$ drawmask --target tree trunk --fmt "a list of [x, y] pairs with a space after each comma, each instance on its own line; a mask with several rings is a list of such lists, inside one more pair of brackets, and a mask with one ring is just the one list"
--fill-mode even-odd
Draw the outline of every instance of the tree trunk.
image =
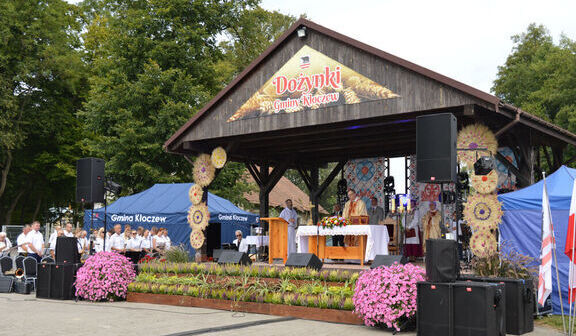
[[40, 195], [38, 195], [38, 197], [35, 209], [32, 217], [32, 221], [36, 221], [37, 219], [38, 214], [41, 206], [42, 200], [42, 196]]
[[12, 213], [16, 207], [19, 200], [24, 193], [24, 190], [21, 190], [13, 200], [6, 214], [5, 223], [5, 225], [10, 225], [11, 217]]
[[9, 149], [6, 154], [7, 156], [6, 160], [2, 167], [0, 178], [0, 199], [1, 199], [6, 187], [8, 174], [9, 173], [12, 161], [12, 153]]

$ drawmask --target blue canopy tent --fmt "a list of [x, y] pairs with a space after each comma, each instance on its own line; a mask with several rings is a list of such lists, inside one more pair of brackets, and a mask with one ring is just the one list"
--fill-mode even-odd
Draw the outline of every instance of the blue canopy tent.
[[[190, 245], [189, 237], [191, 229], [187, 221], [187, 216], [191, 203], [188, 192], [193, 183], [182, 183], [178, 184], [156, 184], [152, 187], [142, 192], [129, 196], [121, 197], [106, 208], [107, 226], [109, 230], [114, 224], [130, 224], [132, 228], [140, 226], [148, 229], [154, 226], [167, 228], [173, 245], [182, 244], [190, 251], [194, 251]], [[244, 237], [249, 234], [251, 225], [258, 223], [259, 219], [257, 215], [242, 210], [226, 199], [209, 193], [208, 198], [208, 206], [210, 213], [210, 223], [207, 232], [210, 247], [210, 240], [219, 238], [220, 243], [231, 243], [235, 238], [234, 234], [235, 230], [242, 230]], [[84, 228], [98, 228], [104, 225], [104, 208], [94, 210], [93, 220], [91, 211], [86, 211], [84, 218]], [[220, 237], [211, 236], [211, 234], [220, 231]], [[220, 230], [211, 230], [218, 227]]]
[[[503, 220], [500, 226], [501, 240], [510, 243], [510, 248], [516, 248], [520, 253], [532, 257], [539, 262], [542, 230], [542, 206], [543, 180], [537, 183], [517, 191], [505, 194], [499, 196], [504, 212]], [[565, 313], [568, 306], [568, 285], [569, 259], [564, 253], [565, 242], [567, 234], [568, 218], [573, 186], [576, 175], [576, 170], [563, 166], [546, 178], [547, 189], [550, 202], [556, 242], [556, 253], [558, 261], [558, 269]], [[560, 314], [560, 303], [557, 286], [556, 269], [553, 263], [552, 270], [553, 291], [551, 295], [554, 312]]]

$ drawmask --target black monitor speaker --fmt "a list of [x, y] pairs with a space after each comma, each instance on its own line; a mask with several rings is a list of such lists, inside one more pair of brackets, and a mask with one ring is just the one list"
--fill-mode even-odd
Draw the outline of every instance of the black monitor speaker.
[[371, 268], [372, 269], [373, 269], [380, 266], [390, 266], [394, 264], [395, 263], [401, 264], [405, 264], [408, 262], [407, 258], [403, 255], [376, 255], [372, 263]]
[[417, 285], [417, 336], [455, 335], [502, 336], [506, 335], [506, 303], [504, 298], [505, 292], [504, 284], [469, 282], [443, 283], [420, 282]]
[[97, 158], [82, 158], [77, 161], [77, 170], [76, 201], [80, 203], [104, 203], [105, 183], [105, 161]]
[[425, 261], [426, 265], [426, 273], [428, 281], [435, 282], [453, 282], [458, 279], [460, 272], [460, 268], [458, 254], [458, 244], [456, 241], [448, 239], [428, 239], [426, 242], [426, 257]]
[[457, 122], [456, 117], [450, 113], [442, 113], [417, 117], [416, 122], [416, 176], [417, 182], [430, 183], [443, 183], [456, 181], [457, 167]]
[[37, 267], [36, 291], [36, 298], [50, 298], [51, 274], [52, 264], [44, 263], [40, 263]]
[[55, 251], [56, 263], [68, 263], [72, 264], [76, 263], [80, 263], [80, 255], [78, 252], [78, 242], [77, 238], [73, 237], [58, 237], [57, 239]]
[[221, 253], [218, 260], [218, 264], [231, 264], [250, 265], [251, 261], [247, 253], [235, 251], [233, 250], [226, 250]]
[[286, 262], [285, 266], [290, 267], [304, 267], [319, 270], [322, 268], [323, 264], [321, 260], [313, 253], [293, 253], [289, 255], [289, 256]]
[[75, 298], [75, 288], [74, 284], [77, 270], [79, 266], [76, 264], [70, 264], [49, 264], [52, 268], [50, 272], [51, 272], [50, 284], [50, 292], [49, 297], [53, 299], [68, 300]]

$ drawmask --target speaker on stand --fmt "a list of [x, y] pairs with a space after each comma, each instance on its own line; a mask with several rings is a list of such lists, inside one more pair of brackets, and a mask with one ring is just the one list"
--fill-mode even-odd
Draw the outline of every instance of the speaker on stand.
[[105, 183], [105, 161], [98, 158], [82, 158], [77, 161], [77, 170], [76, 201], [79, 203], [104, 203]]

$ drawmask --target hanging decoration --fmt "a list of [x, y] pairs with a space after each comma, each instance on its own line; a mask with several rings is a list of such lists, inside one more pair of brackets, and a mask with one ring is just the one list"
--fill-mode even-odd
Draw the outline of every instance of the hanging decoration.
[[200, 154], [197, 158], [194, 164], [193, 171], [193, 176], [195, 183], [203, 187], [207, 186], [211, 183], [214, 178], [215, 173], [215, 169], [213, 165], [212, 166], [211, 156], [207, 154]]
[[189, 190], [189, 198], [193, 205], [197, 205], [201, 203], [204, 192], [203, 193], [203, 188], [198, 184], [194, 184]]
[[470, 243], [470, 247], [475, 256], [481, 258], [485, 258], [493, 256], [497, 253], [497, 243], [494, 234], [489, 230], [479, 230], [474, 233], [471, 238]]
[[[457, 149], [469, 149], [467, 150], [458, 150], [458, 161], [465, 164], [469, 167], [473, 167], [473, 166], [479, 156], [485, 155], [496, 154], [498, 147], [498, 143], [494, 134], [489, 128], [481, 124], [473, 124], [465, 127], [459, 132], [457, 140]], [[484, 149], [480, 150], [476, 151], [476, 149]]]
[[197, 250], [201, 248], [204, 243], [205, 237], [202, 231], [200, 230], [193, 230], [190, 235], [190, 243], [193, 248]]
[[193, 206], [189, 209], [188, 216], [188, 222], [191, 228], [195, 230], [203, 230], [208, 226], [209, 222], [210, 214], [208, 208], [205, 203], [201, 203]]
[[487, 229], [497, 229], [503, 214], [500, 203], [497, 198], [497, 195], [493, 194], [482, 194], [478, 193], [468, 197], [467, 201], [464, 205], [464, 217], [470, 227], [475, 230]]
[[217, 147], [212, 151], [211, 158], [212, 165], [216, 168], [219, 169], [223, 168], [227, 161], [227, 154], [224, 148], [220, 147]]
[[489, 194], [495, 191], [497, 187], [498, 183], [498, 173], [496, 170], [492, 170], [489, 174], [485, 175], [475, 175], [472, 171], [470, 178], [472, 187], [480, 194]]

